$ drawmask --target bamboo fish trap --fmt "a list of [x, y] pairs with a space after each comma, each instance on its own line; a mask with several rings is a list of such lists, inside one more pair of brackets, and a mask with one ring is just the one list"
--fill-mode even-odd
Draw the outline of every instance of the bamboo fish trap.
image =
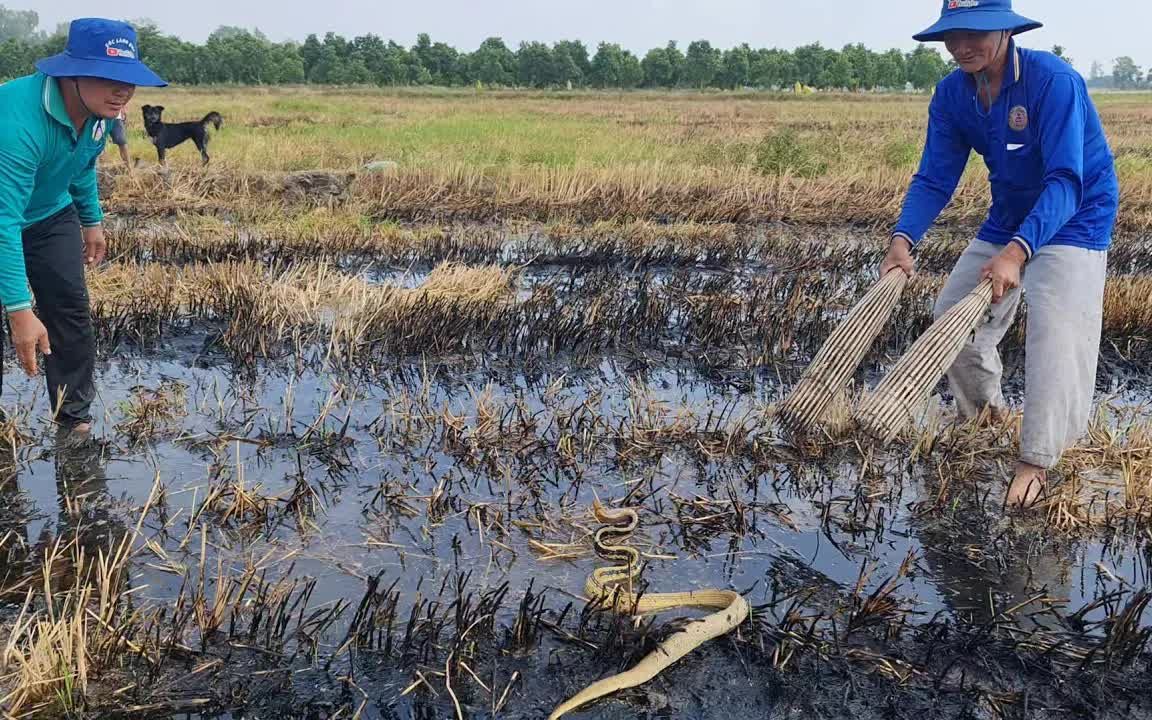
[[861, 428], [884, 443], [890, 442], [907, 427], [924, 407], [929, 395], [951, 365], [989, 309], [992, 295], [991, 280], [985, 280], [966, 297], [947, 311], [914, 343], [878, 386], [860, 402], [854, 417]]
[[779, 409], [779, 418], [784, 427], [797, 432], [807, 431], [817, 427], [829, 406], [847, 384], [868, 351], [898, 302], [907, 282], [907, 275], [901, 269], [894, 269], [886, 274], [869, 290], [831, 334]]

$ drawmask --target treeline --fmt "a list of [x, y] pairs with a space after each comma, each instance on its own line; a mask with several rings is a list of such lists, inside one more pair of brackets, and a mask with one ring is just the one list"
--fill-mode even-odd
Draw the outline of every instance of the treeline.
[[[857, 43], [838, 50], [811, 44], [793, 50], [755, 49], [745, 45], [722, 50], [701, 39], [682, 49], [673, 41], [640, 57], [614, 43], [601, 43], [593, 52], [581, 41], [525, 42], [513, 51], [498, 37], [486, 39], [474, 52], [462, 52], [423, 33], [411, 48], [369, 33], [350, 40], [330, 32], [321, 38], [311, 34], [303, 43], [273, 43], [257, 31], [226, 27], [216, 30], [205, 43], [195, 44], [160, 32], [153, 26], [138, 27], [142, 58], [170, 82], [182, 84], [351, 84], [521, 87], [526, 88], [792, 88], [798, 83], [811, 88], [849, 90], [931, 88], [950, 68], [936, 50], [923, 45], [908, 53], [893, 49], [879, 54]], [[0, 43], [0, 77], [8, 78], [31, 72], [33, 61], [63, 48], [63, 36], [12, 38]]]

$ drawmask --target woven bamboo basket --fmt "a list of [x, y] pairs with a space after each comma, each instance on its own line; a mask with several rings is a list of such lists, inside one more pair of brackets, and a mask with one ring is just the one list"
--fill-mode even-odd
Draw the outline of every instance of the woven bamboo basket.
[[942, 315], [910, 348], [873, 391], [862, 399], [854, 416], [856, 421], [864, 431], [885, 443], [890, 442], [915, 420], [925, 406], [932, 391], [954, 361], [974, 331], [986, 316], [991, 303], [992, 291], [991, 280], [985, 280], [972, 292]]
[[778, 418], [784, 427], [795, 432], [811, 431], [820, 424], [830, 404], [844, 389], [867, 353], [897, 304], [907, 282], [907, 276], [902, 270], [896, 269], [887, 273], [865, 294], [828, 338], [789, 395], [780, 405]]

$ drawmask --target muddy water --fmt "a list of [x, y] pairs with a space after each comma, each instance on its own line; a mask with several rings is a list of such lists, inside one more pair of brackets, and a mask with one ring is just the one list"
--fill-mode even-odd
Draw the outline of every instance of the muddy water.
[[[578, 615], [584, 579], [598, 562], [589, 550], [591, 499], [640, 499], [644, 522], [635, 539], [646, 555], [645, 579], [651, 592], [720, 586], [740, 589], [768, 618], [781, 619], [781, 584], [801, 583], [833, 597], [850, 595], [864, 573], [864, 592], [877, 588], [911, 556], [911, 567], [895, 591], [911, 625], [942, 620], [979, 625], [1005, 609], [1027, 606], [1026, 622], [1058, 628], [1061, 617], [1120, 587], [1150, 586], [1146, 549], [1136, 538], [1087, 536], [1053, 539], [1042, 528], [1006, 520], [995, 506], [925, 514], [920, 503], [937, 491], [930, 468], [893, 461], [884, 477], [860, 476], [860, 458], [848, 447], [818, 464], [802, 460], [764, 464], [740, 456], [703, 458], [687, 444], [631, 456], [620, 439], [691, 413], [690, 427], [726, 427], [778, 398], [779, 382], [769, 372], [705, 378], [691, 368], [611, 356], [578, 365], [558, 361], [541, 368], [508, 368], [495, 363], [400, 363], [389, 376], [355, 380], [320, 371], [267, 367], [241, 372], [208, 351], [208, 330], [194, 329], [147, 353], [126, 349], [100, 366], [95, 449], [67, 452], [56, 446], [41, 388], [9, 373], [4, 403], [27, 412], [33, 442], [19, 454], [18, 493], [8, 492], [3, 526], [34, 550], [78, 529], [67, 499], [83, 488], [82, 532], [94, 548], [131, 529], [157, 478], [164, 488], [164, 507], [145, 518], [144, 530], [164, 551], [139, 553], [131, 576], [138, 602], [164, 604], [198, 579], [202, 551], [210, 586], [220, 567], [238, 572], [255, 562], [273, 579], [282, 574], [318, 579], [310, 607], [358, 602], [371, 576], [400, 591], [402, 608], [468, 572], [471, 593], [507, 585], [512, 599], [500, 608], [498, 621], [512, 624], [518, 600], [530, 586], [558, 613], [570, 602]], [[597, 706], [588, 717], [751, 717], [787, 700], [791, 679], [765, 684], [764, 663], [750, 648], [721, 641], [685, 660], [647, 688]], [[547, 636], [530, 654], [493, 663], [493, 682], [508, 683], [514, 670], [520, 676], [500, 717], [538, 717], [586, 683], [636, 660], [635, 648], [617, 647], [606, 655]], [[413, 681], [412, 667], [368, 671], [358, 682], [369, 698], [362, 717], [448, 717], [444, 697], [400, 692]], [[134, 442], [121, 431], [137, 388], [177, 387], [183, 389], [182, 416], [164, 436]], [[572, 462], [562, 462], [547, 427], [578, 408], [601, 423], [592, 434], [607, 440]], [[188, 526], [212, 486], [240, 483], [270, 506], [268, 516], [236, 520], [208, 511]], [[293, 713], [311, 702], [318, 718], [333, 700], [331, 680], [302, 674], [290, 683]], [[1119, 401], [1136, 405], [1149, 397], [1139, 379], [1113, 383]], [[494, 716], [492, 699], [474, 687], [464, 701], [470, 717]], [[509, 436], [512, 416], [537, 429], [536, 444]], [[288, 509], [288, 498], [307, 487], [312, 511], [302, 517]], [[329, 654], [340, 645], [350, 610], [320, 644]], [[255, 695], [248, 702], [287, 714], [284, 697]], [[530, 540], [567, 545], [556, 559], [542, 558]], [[996, 476], [972, 477], [971, 498], [980, 498]], [[479, 408], [492, 410], [498, 431], [483, 430]], [[422, 408], [432, 411], [425, 427], [409, 418]]]

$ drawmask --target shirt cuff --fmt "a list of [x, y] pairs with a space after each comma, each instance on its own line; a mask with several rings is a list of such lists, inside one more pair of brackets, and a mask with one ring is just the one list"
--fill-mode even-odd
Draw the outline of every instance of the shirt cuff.
[[916, 245], [915, 241], [906, 233], [901, 231], [892, 232], [891, 239], [900, 238], [906, 240], [909, 246], [910, 250], [915, 249]]
[[1017, 244], [1025, 251], [1026, 257], [1026, 262], [1031, 259], [1033, 255], [1033, 251], [1029, 243], [1021, 236], [1017, 235], [1012, 238], [1012, 242]]
[[5, 306], [5, 310], [6, 314], [13, 314], [13, 313], [31, 309], [32, 304], [31, 300], [9, 304]]

